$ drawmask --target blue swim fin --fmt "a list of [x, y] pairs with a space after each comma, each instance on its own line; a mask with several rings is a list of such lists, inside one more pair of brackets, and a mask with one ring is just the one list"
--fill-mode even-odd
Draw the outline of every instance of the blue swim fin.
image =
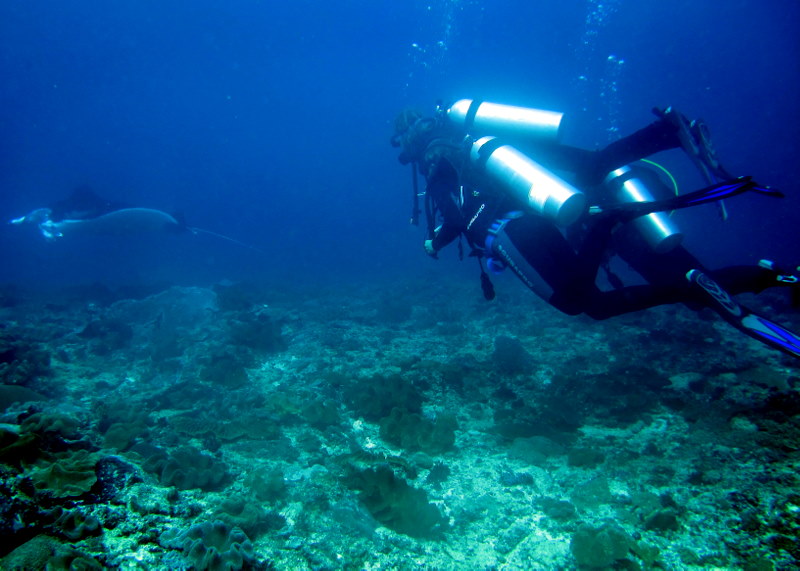
[[800, 358], [800, 337], [787, 329], [758, 315], [750, 313], [744, 316], [741, 321], [742, 326], [746, 329], [749, 335], [761, 341], [797, 358]]
[[698, 286], [705, 293], [711, 307], [726, 321], [749, 336], [796, 358], [800, 358], [800, 336], [777, 324], [753, 312], [736, 301], [712, 279], [699, 270], [693, 269], [685, 275], [689, 282]]
[[667, 202], [674, 201], [674, 206], [669, 210], [680, 208], [684, 208], [716, 201], [750, 191], [776, 198], [783, 198], [785, 194], [775, 189], [759, 185], [749, 177], [741, 177], [709, 186], [702, 189], [669, 199], [662, 202]]
[[594, 206], [590, 209], [590, 213], [616, 212], [622, 214], [623, 219], [629, 219], [655, 212], [676, 210], [713, 202], [747, 192], [754, 192], [776, 198], [783, 198], [785, 194], [775, 189], [760, 185], [754, 181], [747, 175], [719, 183], [685, 194], [662, 200], [644, 202], [618, 203], [602, 206]]

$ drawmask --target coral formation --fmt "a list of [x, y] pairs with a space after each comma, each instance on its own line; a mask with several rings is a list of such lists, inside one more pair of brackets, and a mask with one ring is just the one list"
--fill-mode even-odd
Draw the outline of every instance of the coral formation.
[[36, 378], [51, 375], [51, 356], [39, 344], [26, 340], [8, 331], [0, 331], [0, 383], [7, 385], [30, 386]]
[[440, 512], [438, 508], [430, 503], [425, 492], [408, 484], [404, 479], [396, 475], [389, 465], [379, 465], [375, 467], [354, 472], [348, 480], [348, 486], [358, 491], [360, 500], [377, 521], [399, 533], [422, 538], [439, 538], [448, 527], [448, 521]]
[[596, 569], [608, 568], [616, 562], [627, 557], [629, 551], [633, 545], [632, 540], [622, 528], [612, 522], [608, 522], [598, 527], [594, 527], [584, 524], [579, 526], [573, 535], [570, 545], [570, 549], [578, 566]]
[[60, 542], [54, 538], [46, 535], [38, 535], [15, 549], [0, 560], [0, 568], [12, 571], [34, 569], [78, 569], [87, 571], [100, 570], [105, 567], [93, 557]]
[[97, 480], [95, 469], [100, 457], [98, 454], [91, 453], [85, 450], [78, 450], [74, 452], [59, 454], [54, 460], [31, 471], [29, 476], [36, 490], [54, 497], [61, 498], [80, 496], [88, 492]]
[[[521, 316], [500, 305], [475, 305], [460, 291], [438, 298], [438, 308], [411, 286], [400, 296], [326, 292], [320, 297], [255, 286], [228, 284], [213, 288], [173, 288], [141, 297], [123, 298], [119, 291], [75, 291], [55, 306], [15, 304], [4, 311], [25, 311], [25, 326], [4, 330], [0, 393], [0, 553], [3, 568], [271, 568], [405, 567], [410, 560], [428, 568], [653, 569], [791, 569], [800, 561], [796, 460], [800, 412], [799, 369], [703, 322], [688, 332], [682, 314], [665, 309], [586, 327], [535, 308]], [[716, 351], [714, 338], [737, 350]]]
[[79, 508], [67, 509], [57, 506], [47, 515], [53, 519], [53, 531], [54, 535], [62, 535], [66, 539], [74, 542], [92, 535], [98, 535], [100, 532], [100, 522], [97, 517], [90, 513], [86, 513]]
[[494, 341], [494, 350], [492, 356], [495, 366], [503, 373], [512, 375], [526, 372], [532, 365], [534, 361], [532, 357], [526, 350], [519, 339], [505, 335], [498, 335]]
[[174, 529], [168, 530], [162, 534], [160, 541], [163, 546], [181, 549], [187, 564], [198, 571], [218, 571], [232, 569], [252, 568], [255, 562], [252, 543], [248, 537], [238, 528], [233, 528], [218, 520], [211, 522], [203, 522], [193, 525], [186, 530]]
[[285, 523], [285, 519], [278, 514], [269, 511], [253, 497], [234, 497], [223, 500], [214, 512], [213, 516], [233, 528], [239, 528], [249, 537], [254, 539], [267, 531], [280, 529]]
[[196, 488], [207, 491], [220, 489], [228, 482], [230, 475], [223, 462], [190, 446], [182, 446], [170, 452], [157, 447], [142, 444], [135, 445], [131, 450], [145, 459], [143, 466], [146, 470], [157, 475], [162, 484], [184, 490]]
[[260, 308], [255, 310], [244, 312], [238, 312], [228, 317], [228, 327], [230, 343], [234, 346], [247, 348], [260, 353], [267, 353], [283, 351], [287, 348], [288, 342], [282, 334], [282, 326], [270, 314], [267, 310]]
[[402, 447], [411, 451], [423, 451], [430, 454], [438, 454], [450, 450], [455, 442], [455, 431], [457, 427], [457, 422], [454, 416], [449, 414], [439, 415], [432, 420], [424, 417], [419, 414], [405, 411], [395, 407], [389, 415], [380, 420], [380, 435], [385, 441]]
[[23, 386], [13, 385], [0, 385], [0, 410], [4, 410], [16, 403], [22, 404], [30, 402], [44, 401], [48, 398], [35, 391]]
[[77, 335], [86, 340], [89, 344], [90, 350], [97, 355], [104, 356], [121, 349], [130, 343], [133, 338], [133, 329], [125, 322], [121, 320], [113, 318], [99, 320], [94, 320], [88, 323]]
[[395, 373], [387, 376], [381, 375], [375, 375], [354, 380], [351, 385], [345, 388], [344, 393], [345, 400], [356, 413], [368, 420], [375, 421], [389, 415], [395, 408], [413, 413], [420, 413], [423, 400], [422, 395], [412, 382]]

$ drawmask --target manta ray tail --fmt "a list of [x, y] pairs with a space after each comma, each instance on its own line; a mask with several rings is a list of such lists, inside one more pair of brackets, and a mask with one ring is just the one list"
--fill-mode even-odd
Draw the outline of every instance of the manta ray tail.
[[257, 252], [261, 254], [265, 254], [264, 251], [256, 247], [225, 235], [220, 234], [212, 231], [200, 228], [194, 227], [185, 227], [194, 234], [199, 234], [201, 233], [231, 242], [240, 246]]

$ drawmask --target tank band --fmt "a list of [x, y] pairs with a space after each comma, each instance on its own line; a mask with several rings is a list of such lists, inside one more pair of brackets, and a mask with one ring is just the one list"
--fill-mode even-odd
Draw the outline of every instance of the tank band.
[[498, 138], [492, 138], [492, 139], [483, 144], [478, 150], [478, 159], [475, 161], [476, 165], [479, 169], [484, 170], [487, 162], [491, 155], [500, 147], [507, 144]]
[[473, 127], [474, 123], [475, 117], [478, 111], [478, 109], [483, 102], [482, 100], [473, 100], [470, 105], [466, 114], [464, 127], [466, 132], [470, 132]]

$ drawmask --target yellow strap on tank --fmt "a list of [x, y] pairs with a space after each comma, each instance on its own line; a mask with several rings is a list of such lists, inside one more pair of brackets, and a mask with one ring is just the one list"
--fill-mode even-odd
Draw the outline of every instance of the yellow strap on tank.
[[679, 192], [678, 185], [676, 180], [670, 172], [670, 171], [660, 164], [648, 159], [640, 159], [640, 161], [651, 165], [656, 167], [662, 171], [668, 177], [671, 182], [676, 196], [679, 196]]

